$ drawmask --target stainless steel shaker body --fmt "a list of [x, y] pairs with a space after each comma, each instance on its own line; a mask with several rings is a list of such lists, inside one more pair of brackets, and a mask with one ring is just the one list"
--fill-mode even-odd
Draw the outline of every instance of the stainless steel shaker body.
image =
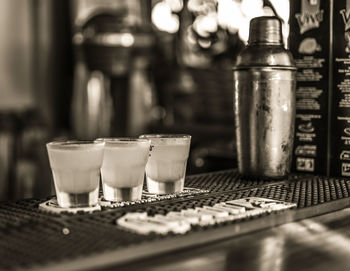
[[235, 128], [237, 144], [238, 168], [241, 175], [252, 177], [266, 178], [279, 178], [287, 175], [290, 171], [293, 146], [295, 111], [295, 74], [296, 70], [291, 54], [283, 47], [280, 20], [275, 17], [259, 17], [252, 19], [250, 27], [250, 35], [248, 45], [241, 53], [233, 70], [234, 84], [234, 96]]

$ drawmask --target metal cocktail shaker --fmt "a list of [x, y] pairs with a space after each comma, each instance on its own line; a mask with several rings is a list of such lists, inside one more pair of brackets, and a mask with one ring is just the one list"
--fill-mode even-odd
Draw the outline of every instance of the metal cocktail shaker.
[[279, 178], [287, 175], [290, 171], [292, 156], [294, 132], [295, 106], [295, 77], [296, 70], [291, 53], [284, 48], [282, 39], [281, 22], [278, 17], [258, 17], [251, 20], [248, 44], [239, 55], [233, 69], [234, 85], [234, 96], [235, 128], [237, 144], [238, 168], [241, 175], [262, 178]]

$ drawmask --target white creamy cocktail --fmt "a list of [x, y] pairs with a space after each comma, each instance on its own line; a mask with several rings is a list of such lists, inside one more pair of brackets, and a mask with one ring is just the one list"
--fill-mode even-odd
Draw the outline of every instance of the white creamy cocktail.
[[100, 176], [100, 170], [102, 163], [104, 142], [84, 141], [58, 141], [47, 143], [47, 149], [55, 186], [57, 199], [59, 206], [64, 207], [76, 207], [93, 206], [98, 203], [99, 184]]
[[189, 154], [191, 135], [165, 135], [167, 134], [153, 135], [149, 134], [140, 136], [142, 138], [146, 138], [151, 140], [151, 150], [149, 159], [146, 168], [146, 176], [148, 191], [152, 193], [163, 194], [178, 192], [183, 191], [187, 161]]
[[141, 200], [145, 167], [148, 159], [150, 146], [150, 141], [146, 139], [120, 138], [101, 139], [105, 142], [104, 156], [101, 171], [103, 192], [105, 200], [114, 201], [132, 201]]

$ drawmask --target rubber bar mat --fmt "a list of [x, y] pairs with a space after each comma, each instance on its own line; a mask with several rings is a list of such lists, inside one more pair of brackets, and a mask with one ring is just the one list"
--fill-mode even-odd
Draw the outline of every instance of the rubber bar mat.
[[[171, 197], [148, 203], [126, 205], [113, 208], [102, 207], [100, 211], [89, 213], [80, 212], [76, 214], [66, 213], [48, 213], [38, 208], [39, 204], [49, 199], [33, 199], [0, 203], [0, 269], [7, 270], [15, 269], [32, 270], [71, 270], [93, 268], [102, 268], [103, 266], [123, 264], [130, 261], [196, 245], [201, 245], [212, 241], [230, 237], [337, 210], [349, 206], [350, 202], [350, 180], [346, 179], [328, 178], [320, 176], [292, 175], [285, 179], [272, 181], [253, 180], [241, 179], [235, 170], [230, 170], [198, 175], [188, 176], [185, 183], [186, 187], [201, 189], [209, 192], [181, 197]], [[190, 231], [184, 234], [173, 234], [161, 235], [152, 233], [147, 235], [141, 235], [123, 230], [116, 225], [116, 220], [126, 214], [132, 212], [146, 212], [148, 216], [160, 215], [203, 206], [213, 206], [218, 203], [244, 198], [247, 197], [259, 197], [283, 201], [297, 204], [297, 208], [265, 215], [217, 224], [192, 227]]]

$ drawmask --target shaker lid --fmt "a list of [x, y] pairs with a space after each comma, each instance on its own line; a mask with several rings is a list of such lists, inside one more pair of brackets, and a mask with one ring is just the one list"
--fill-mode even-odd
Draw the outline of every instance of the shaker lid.
[[283, 44], [282, 29], [282, 22], [277, 16], [264, 16], [253, 18], [250, 23], [250, 28], [248, 44], [238, 55], [233, 69], [244, 69], [256, 67], [266, 67], [295, 70], [296, 69], [293, 57], [290, 51], [284, 48]]
[[249, 38], [248, 43], [251, 44], [255, 43], [266, 44], [283, 44], [282, 37], [282, 25], [281, 21], [278, 17], [274, 16], [264, 16], [253, 18], [250, 22]]

